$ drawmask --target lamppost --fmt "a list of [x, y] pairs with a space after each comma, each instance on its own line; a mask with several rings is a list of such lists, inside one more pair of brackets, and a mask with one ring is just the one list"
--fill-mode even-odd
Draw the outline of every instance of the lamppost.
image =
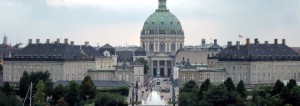
[[138, 81], [136, 81], [136, 102], [138, 102]]
[[134, 106], [134, 84], [132, 84], [132, 99], [131, 100], [132, 106]]

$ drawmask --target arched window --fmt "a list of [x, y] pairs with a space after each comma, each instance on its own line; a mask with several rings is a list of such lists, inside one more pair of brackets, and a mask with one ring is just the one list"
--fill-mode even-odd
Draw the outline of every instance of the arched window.
[[165, 51], [165, 46], [164, 42], [161, 42], [160, 45], [160, 51], [163, 52]]
[[150, 42], [150, 51], [153, 51], [154, 49], [154, 47], [153, 42]]
[[143, 42], [142, 46], [145, 50], [145, 42]]
[[180, 48], [184, 47], [183, 46], [182, 42], [180, 42]]

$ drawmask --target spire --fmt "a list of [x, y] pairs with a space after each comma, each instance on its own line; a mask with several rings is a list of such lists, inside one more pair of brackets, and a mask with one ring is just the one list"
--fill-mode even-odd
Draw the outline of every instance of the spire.
[[3, 44], [7, 44], [7, 38], [5, 34], [4, 35]]
[[166, 11], [170, 11], [167, 9], [166, 2], [168, 0], [157, 0], [159, 1], [159, 5], [157, 10], [155, 11], [165, 12]]

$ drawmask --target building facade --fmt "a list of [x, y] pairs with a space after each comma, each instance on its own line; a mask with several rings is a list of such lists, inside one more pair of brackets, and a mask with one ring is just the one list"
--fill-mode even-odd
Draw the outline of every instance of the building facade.
[[273, 44], [269, 44], [267, 41], [264, 43], [259, 43], [258, 39], [255, 39], [254, 43], [250, 45], [250, 39], [247, 39], [245, 45], [241, 45], [238, 41], [235, 46], [230, 42], [228, 42], [228, 47], [222, 51], [218, 54], [213, 56], [211, 55], [208, 59], [208, 67], [215, 68], [224, 68], [226, 71], [226, 77], [231, 77], [236, 84], [242, 79], [246, 84], [251, 86], [263, 84], [274, 84], [278, 79], [282, 81], [286, 80], [295, 79], [296, 81], [300, 81], [300, 57], [297, 53], [287, 46], [284, 38], [281, 44], [279, 44], [277, 39], [275, 39]]
[[50, 43], [50, 39], [47, 39], [46, 43], [40, 43], [40, 39], [36, 39], [36, 44], [32, 43], [32, 39], [29, 39], [29, 43], [26, 47], [15, 53], [9, 58], [4, 58], [3, 69], [4, 67], [3, 76], [4, 76], [3, 81], [13, 83], [18, 83], [24, 71], [31, 72], [43, 71], [47, 71], [50, 73], [50, 77], [53, 81], [66, 80], [82, 80], [87, 74], [87, 69], [95, 67], [95, 58], [101, 55], [97, 51], [86, 42], [85, 45], [74, 45], [74, 41], [69, 44], [66, 38], [64, 43], [60, 43], [60, 38], [54, 43]]

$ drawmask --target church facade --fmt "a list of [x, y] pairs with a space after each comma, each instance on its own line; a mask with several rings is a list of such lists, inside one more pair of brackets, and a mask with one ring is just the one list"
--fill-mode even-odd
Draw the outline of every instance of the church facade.
[[175, 53], [181, 48], [183, 48], [184, 44], [184, 32], [183, 30], [180, 22], [175, 15], [172, 14], [167, 8], [166, 4], [166, 0], [159, 0], [159, 5], [155, 12], [149, 16], [145, 22], [143, 27], [141, 33], [140, 39], [141, 47], [147, 51], [147, 54], [149, 58], [148, 60], [150, 64], [150, 76], [159, 77], [168, 77], [172, 75], [172, 67], [174, 66], [175, 62]]

